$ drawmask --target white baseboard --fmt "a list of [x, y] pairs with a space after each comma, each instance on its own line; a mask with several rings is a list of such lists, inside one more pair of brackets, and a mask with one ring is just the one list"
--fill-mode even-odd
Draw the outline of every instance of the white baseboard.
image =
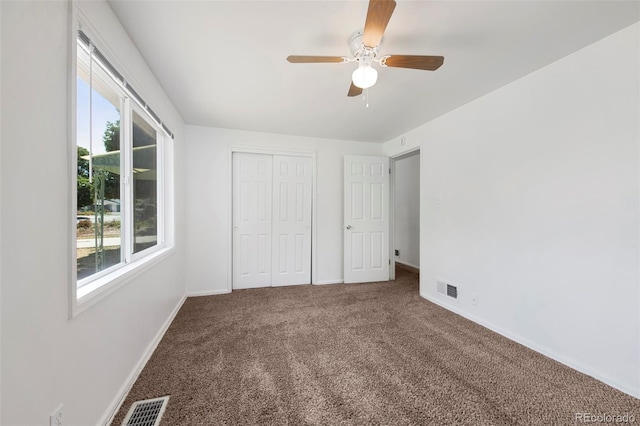
[[396, 259], [395, 262], [397, 264], [399, 264], [407, 266], [415, 269], [418, 270], [420, 269], [419, 266], [414, 265], [408, 262], [403, 261]]
[[419, 267], [413, 265], [407, 262], [399, 261], [400, 260], [395, 260], [395, 266], [396, 268], [415, 273], [419, 274], [421, 272], [420, 271]]
[[186, 300], [186, 296], [183, 296], [171, 313], [147, 348], [138, 362], [129, 375], [126, 381], [118, 392], [99, 422], [99, 424], [110, 425], [118, 411], [123, 403], [136, 380], [160, 342], [172, 322], [180, 309]]
[[621, 383], [604, 373], [595, 370], [576, 361], [554, 351], [539, 345], [527, 339], [496, 326], [456, 307], [422, 293], [419, 293], [421, 297], [476, 323], [507, 338], [580, 372], [634, 397], [640, 399], [640, 389], [635, 389], [627, 385]]
[[222, 289], [224, 290], [205, 291], [188, 293], [185, 297], [193, 297], [210, 296], [215, 295], [228, 294], [232, 292], [226, 289]]
[[344, 282], [344, 280], [340, 279], [342, 280], [323, 280], [319, 281], [313, 285], [319, 285], [338, 284], [343, 284]]

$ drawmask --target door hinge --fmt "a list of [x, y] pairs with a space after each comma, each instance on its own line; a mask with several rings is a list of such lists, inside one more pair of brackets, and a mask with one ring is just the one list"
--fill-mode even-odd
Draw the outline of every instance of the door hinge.
[[391, 168], [389, 168], [389, 174], [391, 174]]
[[391, 262], [390, 263], [390, 258], [388, 261], [389, 266]]

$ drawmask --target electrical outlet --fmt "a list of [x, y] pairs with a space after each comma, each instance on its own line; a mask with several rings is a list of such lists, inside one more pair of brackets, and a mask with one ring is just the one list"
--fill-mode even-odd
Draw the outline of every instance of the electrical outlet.
[[50, 416], [50, 426], [62, 426], [63, 424], [62, 420], [63, 412], [63, 404], [61, 404]]
[[477, 306], [478, 304], [478, 297], [477, 293], [472, 293], [471, 298], [472, 305]]
[[399, 249], [395, 249], [395, 256], [399, 256]]

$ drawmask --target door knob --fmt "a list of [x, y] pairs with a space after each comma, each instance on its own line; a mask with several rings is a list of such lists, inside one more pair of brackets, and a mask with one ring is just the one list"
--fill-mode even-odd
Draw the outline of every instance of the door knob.
[[346, 228], [348, 230], [352, 229], [351, 228], [351, 225], [347, 225]]

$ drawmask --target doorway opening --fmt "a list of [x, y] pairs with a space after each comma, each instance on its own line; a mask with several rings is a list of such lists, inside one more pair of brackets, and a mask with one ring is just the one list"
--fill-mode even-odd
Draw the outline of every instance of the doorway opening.
[[391, 158], [391, 203], [390, 207], [392, 220], [390, 229], [391, 235], [390, 260], [391, 258], [390, 277], [391, 281], [396, 278], [396, 269], [406, 272], [419, 273], [420, 267], [420, 199], [421, 163], [420, 148], [416, 149]]

